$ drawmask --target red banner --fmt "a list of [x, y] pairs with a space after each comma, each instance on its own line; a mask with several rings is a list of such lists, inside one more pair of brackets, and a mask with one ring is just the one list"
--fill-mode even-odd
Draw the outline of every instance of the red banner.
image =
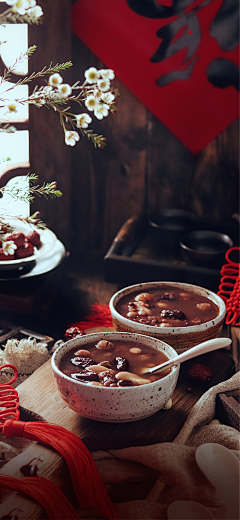
[[198, 152], [217, 136], [221, 132], [239, 115], [239, 68], [238, 19], [239, 11], [238, 0], [79, 0], [72, 6], [72, 30], [108, 67], [114, 70], [116, 75], [186, 147], [194, 153]]

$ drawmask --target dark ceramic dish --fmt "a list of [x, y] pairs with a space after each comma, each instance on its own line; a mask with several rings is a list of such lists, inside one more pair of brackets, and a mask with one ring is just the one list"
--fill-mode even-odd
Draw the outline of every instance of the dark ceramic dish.
[[148, 216], [148, 222], [151, 236], [155, 239], [158, 244], [165, 250], [180, 254], [180, 250], [179, 241], [182, 235], [187, 232], [193, 229], [196, 225], [196, 218], [191, 213], [178, 209], [167, 209], [161, 212], [150, 213]]
[[214, 231], [206, 230], [197, 230], [186, 234], [180, 239], [180, 244], [182, 255], [182, 257], [188, 264], [206, 267], [220, 268], [224, 263], [226, 251], [233, 246], [233, 241], [228, 235]]

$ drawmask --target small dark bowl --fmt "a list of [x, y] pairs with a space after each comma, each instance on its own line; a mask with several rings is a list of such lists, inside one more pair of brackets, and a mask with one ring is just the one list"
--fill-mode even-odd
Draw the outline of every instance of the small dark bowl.
[[180, 250], [179, 241], [181, 236], [186, 232], [196, 227], [197, 219], [189, 212], [178, 209], [167, 209], [160, 212], [150, 213], [148, 216], [148, 222], [151, 235], [161, 247], [164, 250], [174, 253], [180, 254]]
[[180, 244], [182, 257], [188, 264], [219, 269], [224, 263], [226, 251], [233, 246], [233, 241], [228, 235], [210, 230], [197, 230], [186, 234], [180, 238]]

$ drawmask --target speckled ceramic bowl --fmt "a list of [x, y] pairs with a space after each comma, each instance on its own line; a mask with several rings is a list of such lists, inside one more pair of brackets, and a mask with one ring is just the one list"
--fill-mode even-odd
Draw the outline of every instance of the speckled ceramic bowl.
[[[207, 340], [217, 337], [222, 328], [226, 311], [225, 304], [220, 296], [204, 288], [190, 284], [175, 282], [162, 282], [153, 282], [141, 283], [127, 287], [115, 293], [112, 297], [109, 304], [111, 314], [114, 328], [117, 331], [144, 334], [161, 340], [172, 346], [179, 354], [190, 348]], [[219, 310], [217, 317], [210, 321], [198, 325], [182, 327], [160, 327], [147, 325], [133, 321], [124, 317], [116, 311], [116, 305], [122, 297], [136, 291], [143, 292], [148, 292], [149, 289], [163, 288], [167, 286], [179, 287], [182, 291], [189, 290], [208, 298], [218, 306]]]
[[111, 332], [107, 333], [97, 333], [86, 335], [70, 340], [59, 347], [52, 357], [52, 369], [59, 393], [68, 406], [82, 416], [88, 418], [104, 422], [132, 422], [152, 415], [158, 411], [165, 405], [172, 395], [177, 383], [179, 372], [179, 366], [174, 368], [167, 376], [159, 380], [145, 385], [124, 387], [111, 387], [91, 386], [73, 379], [67, 376], [59, 370], [59, 365], [61, 360], [65, 353], [74, 347], [78, 348], [86, 348], [89, 343], [103, 339], [111, 341], [118, 340], [134, 342], [137, 345], [144, 344], [148, 346], [154, 347], [164, 352], [169, 359], [174, 358], [177, 354], [173, 348], [160, 340], [137, 334]]

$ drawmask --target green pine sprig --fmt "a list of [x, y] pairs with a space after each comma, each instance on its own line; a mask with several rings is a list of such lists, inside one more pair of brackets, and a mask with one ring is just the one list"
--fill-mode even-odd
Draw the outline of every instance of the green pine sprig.
[[0, 193], [5, 193], [18, 200], [27, 202], [32, 203], [36, 195], [40, 197], [40, 196], [44, 196], [46, 199], [51, 198], [58, 198], [62, 196], [62, 192], [56, 189], [58, 184], [55, 182], [46, 183], [44, 182], [42, 186], [37, 185], [33, 186], [37, 181], [39, 177], [33, 173], [26, 176], [26, 183], [25, 187], [18, 188], [16, 184], [13, 187], [5, 186], [0, 189]]

